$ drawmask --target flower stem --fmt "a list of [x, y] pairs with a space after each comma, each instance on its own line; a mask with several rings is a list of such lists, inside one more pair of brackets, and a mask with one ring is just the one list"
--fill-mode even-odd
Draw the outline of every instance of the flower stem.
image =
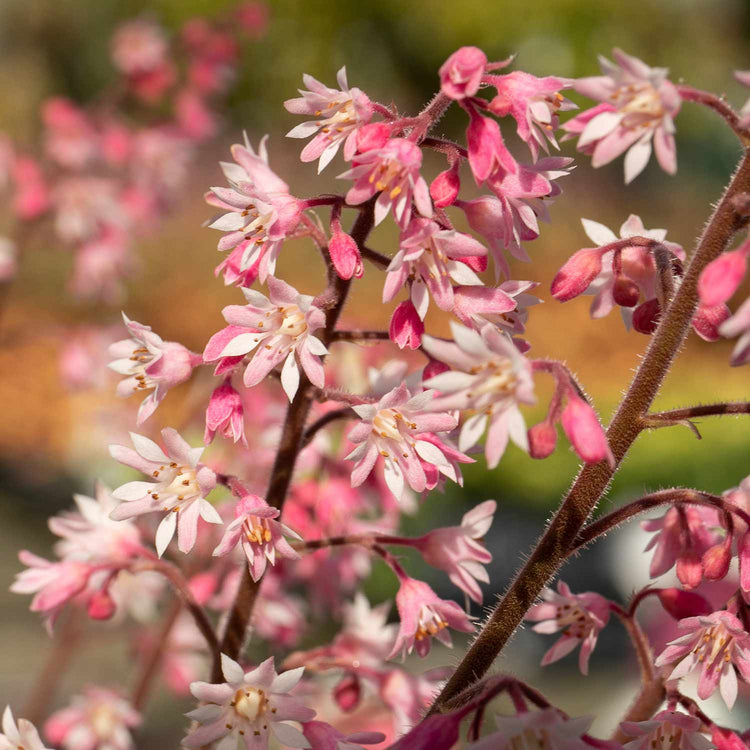
[[733, 204], [733, 196], [750, 190], [750, 156], [745, 154], [727, 189], [706, 226], [680, 286], [664, 312], [636, 374], [607, 431], [607, 439], [615, 459], [615, 466], [611, 467], [605, 461], [584, 466], [543, 535], [439, 696], [431, 709], [433, 713], [444, 702], [484, 675], [520, 624], [525, 614], [546, 584], [566, 560], [586, 520], [605, 492], [621, 461], [642, 429], [642, 418], [647, 414], [688, 332], [697, 304], [697, 281], [703, 269], [723, 251], [743, 222]]

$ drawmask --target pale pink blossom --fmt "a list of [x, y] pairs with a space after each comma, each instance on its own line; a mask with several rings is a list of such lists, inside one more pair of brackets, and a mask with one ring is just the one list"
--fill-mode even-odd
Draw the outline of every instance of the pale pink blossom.
[[17, 724], [14, 719], [10, 706], [6, 706], [2, 719], [2, 733], [0, 733], [0, 750], [50, 750], [45, 747], [40, 738], [37, 730], [31, 722], [25, 719], [18, 719]]
[[399, 576], [400, 587], [395, 599], [400, 620], [399, 632], [389, 658], [401, 654], [403, 658], [415, 649], [421, 658], [429, 654], [432, 637], [436, 638], [449, 647], [452, 643], [448, 627], [462, 632], [473, 632], [475, 628], [472, 620], [460, 606], [452, 601], [441, 599], [428, 584], [403, 574]]
[[438, 433], [452, 430], [456, 425], [456, 419], [452, 415], [428, 409], [433, 396], [433, 391], [425, 391], [412, 396], [406, 384], [402, 383], [382, 397], [376, 404], [365, 404], [352, 407], [361, 420], [348, 434], [349, 441], [358, 445], [346, 458], [356, 462], [351, 477], [352, 488], [363, 483], [372, 470], [379, 456], [383, 456], [385, 479], [389, 489], [397, 500], [402, 498], [406, 483], [416, 492], [425, 491], [426, 477], [419, 458], [431, 464], [455, 481], [456, 477], [453, 467], [436, 444], [422, 439], [422, 434]]
[[299, 730], [285, 722], [292, 721], [305, 722], [315, 717], [315, 711], [308, 708], [288, 694], [302, 678], [303, 667], [277, 674], [274, 668], [274, 658], [270, 657], [253, 670], [245, 672], [237, 662], [222, 653], [221, 664], [225, 682], [214, 684], [203, 682], [193, 682], [190, 687], [192, 694], [202, 705], [188, 713], [188, 717], [198, 723], [198, 727], [190, 731], [183, 741], [184, 747], [199, 748], [225, 738], [232, 738], [220, 744], [224, 747], [235, 747], [241, 739], [247, 750], [267, 750], [271, 734], [284, 745], [296, 748], [311, 748], [310, 744]]
[[244, 408], [241, 395], [231, 386], [231, 379], [226, 379], [223, 384], [213, 391], [206, 409], [205, 422], [204, 443], [208, 444], [212, 442], [218, 430], [226, 438], [231, 438], [235, 444], [240, 440], [247, 448], [247, 442], [245, 434], [244, 413]]
[[345, 735], [329, 724], [317, 721], [311, 721], [303, 723], [302, 732], [309, 742], [312, 750], [363, 750], [361, 744], [368, 745], [382, 743], [385, 739], [385, 735], [380, 732], [361, 732]]
[[131, 155], [128, 163], [135, 186], [150, 193], [159, 205], [167, 206], [174, 197], [174, 193], [185, 183], [194, 151], [194, 144], [174, 126], [167, 124], [138, 130], [133, 138]]
[[665, 710], [654, 715], [652, 719], [638, 722], [625, 721], [620, 723], [620, 728], [626, 735], [635, 738], [624, 744], [625, 750], [653, 750], [654, 746], [663, 746], [665, 738], [669, 738], [669, 750], [711, 750], [714, 746], [710, 740], [702, 733], [702, 721], [695, 716], [672, 710]]
[[481, 49], [471, 46], [466, 46], [460, 48], [448, 57], [439, 70], [442, 92], [451, 99], [458, 100], [474, 96], [477, 92], [487, 64], [487, 57]]
[[61, 97], [55, 97], [44, 102], [42, 109], [42, 118], [46, 127], [45, 138], [45, 148], [49, 156], [61, 166], [70, 169], [82, 169], [98, 155], [97, 133], [84, 112], [70, 101]]
[[270, 506], [259, 496], [250, 493], [237, 482], [232, 490], [241, 496], [234, 509], [235, 519], [227, 526], [220, 542], [213, 552], [215, 556], [227, 555], [240, 545], [247, 559], [248, 569], [253, 580], [257, 582], [265, 571], [267, 562], [275, 566], [277, 555], [284, 558], [296, 560], [299, 556], [286, 540], [285, 536], [301, 539], [298, 534], [277, 520], [281, 511]]
[[563, 96], [559, 92], [572, 86], [573, 81], [552, 76], [539, 78], [523, 71], [514, 71], [506, 75], [488, 77], [488, 83], [497, 89], [496, 96], [490, 101], [489, 110], [499, 117], [510, 115], [516, 120], [518, 136], [527, 144], [535, 162], [538, 157], [540, 147], [548, 153], [548, 141], [554, 148], [559, 149], [555, 136], [555, 131], [559, 126], [558, 112], [571, 110], [577, 108], [575, 104]]
[[653, 144], [657, 160], [664, 171], [674, 175], [677, 167], [674, 134], [675, 128], [673, 119], [680, 109], [681, 100], [676, 87], [666, 78], [668, 69], [651, 67], [618, 49], [613, 49], [615, 64], [600, 55], [599, 61], [604, 75], [578, 79], [574, 84], [575, 90], [601, 103], [565, 123], [563, 127], [570, 137], [578, 136], [577, 150], [592, 155], [592, 167], [598, 167], [608, 163], [626, 151], [625, 164], [625, 182], [629, 183], [644, 169], [650, 158]]
[[31, 220], [37, 218], [48, 210], [51, 202], [50, 191], [40, 166], [32, 157], [17, 155], [13, 161], [12, 172], [12, 178], [15, 189], [12, 204], [13, 211], [17, 217], [23, 220]]
[[236, 163], [221, 163], [222, 169], [231, 187], [212, 187], [206, 198], [207, 202], [225, 211], [209, 223], [210, 227], [226, 233], [217, 245], [220, 251], [230, 250], [243, 241], [248, 240], [240, 266], [243, 271], [259, 261], [259, 277], [262, 283], [274, 273], [277, 259], [283, 243], [298, 227], [302, 213], [302, 203], [290, 194], [288, 185], [269, 168], [266, 146], [267, 135], [261, 141], [257, 155], [246, 139], [245, 145], [232, 145], [232, 155]]
[[557, 592], [545, 587], [543, 591], [543, 603], [533, 605], [526, 614], [525, 619], [538, 622], [532, 629], [536, 632], [547, 634], [563, 630], [561, 638], [547, 651], [540, 663], [544, 666], [559, 660], [572, 651], [580, 644], [579, 661], [579, 668], [582, 674], [587, 675], [590, 656], [596, 644], [599, 633], [606, 625], [610, 615], [609, 602], [603, 597], [593, 592], [585, 592], [575, 596], [564, 582], [558, 581]]
[[431, 531], [413, 542], [413, 546], [418, 549], [427, 563], [448, 573], [450, 580], [476, 602], [481, 604], [483, 595], [477, 581], [489, 583], [489, 577], [484, 567], [493, 557], [481, 541], [491, 526], [497, 503], [491, 499], [478, 505], [464, 515], [460, 526], [438, 528]]
[[56, 234], [66, 243], [80, 243], [94, 238], [108, 227], [121, 228], [125, 225], [126, 217], [119, 200], [118, 185], [115, 180], [109, 178], [88, 176], [75, 176], [58, 181], [54, 190], [55, 217], [54, 224]]
[[346, 202], [350, 205], [360, 205], [379, 192], [374, 211], [376, 225], [382, 223], [390, 210], [400, 229], [405, 230], [411, 219], [413, 200], [418, 212], [428, 218], [432, 215], [432, 206], [427, 184], [421, 175], [422, 157], [421, 149], [411, 141], [401, 138], [394, 138], [387, 141], [384, 146], [370, 150], [358, 156], [354, 167], [338, 177], [354, 180], [354, 184], [346, 194]]
[[110, 304], [114, 304], [121, 300], [124, 292], [123, 279], [131, 272], [133, 265], [127, 234], [120, 229], [111, 226], [105, 228], [97, 235], [80, 246], [75, 253], [73, 273], [70, 279], [69, 286], [73, 294], [84, 299], [100, 299]]
[[454, 305], [453, 283], [468, 286], [482, 286], [482, 281], [462, 259], [468, 257], [483, 256], [487, 254], [487, 249], [471, 236], [452, 230], [443, 230], [435, 221], [417, 217], [412, 220], [406, 230], [401, 234], [398, 251], [388, 267], [383, 292], [383, 303], [392, 300], [408, 280], [410, 287], [410, 298], [421, 319], [425, 319], [431, 295], [439, 309], [450, 311]]
[[259, 274], [260, 260], [256, 260], [256, 262], [243, 270], [242, 261], [246, 247], [251, 244], [251, 240], [244, 240], [227, 254], [223, 261], [218, 264], [214, 271], [215, 277], [222, 273], [225, 285], [236, 285], [240, 287], [251, 287], [258, 278]]
[[491, 324], [487, 324], [478, 332], [452, 322], [451, 329], [455, 341], [445, 341], [424, 335], [422, 345], [430, 356], [448, 365], [451, 369], [428, 379], [425, 383], [428, 387], [437, 389], [442, 394], [431, 401], [431, 408], [438, 410], [459, 410], [472, 413], [464, 420], [459, 437], [458, 446], [460, 451], [466, 451], [478, 442], [484, 432], [488, 430], [485, 451], [488, 467], [494, 468], [504, 453], [509, 438], [524, 451], [529, 450], [525, 422], [518, 407], [520, 403], [533, 404], [535, 400], [530, 364], [519, 352], [508, 337]]
[[186, 347], [176, 342], [164, 342], [150, 327], [131, 320], [123, 312], [123, 319], [131, 337], [114, 343], [109, 346], [109, 355], [115, 358], [107, 367], [126, 377], [117, 386], [117, 396], [127, 397], [133, 394], [153, 389], [139, 406], [136, 422], [139, 426], [150, 417], [164, 398], [169, 389], [189, 379], [195, 366], [202, 363], [202, 357], [189, 351]]
[[301, 154], [301, 161], [310, 162], [319, 159], [318, 172], [322, 171], [334, 157], [343, 142], [344, 148], [343, 153], [345, 161], [350, 161], [354, 155], [357, 147], [356, 137], [358, 129], [369, 122], [373, 113], [373, 107], [367, 95], [359, 89], [348, 87], [345, 66], [337, 72], [338, 89], [329, 88], [311, 76], [304, 74], [303, 81], [308, 90], [298, 90], [302, 97], [285, 101], [284, 106], [291, 113], [301, 115], [313, 115], [316, 119], [299, 124], [287, 133], [287, 137], [298, 138], [306, 138], [314, 134], [314, 138], [306, 145]]
[[147, 513], [161, 512], [165, 514], [156, 531], [156, 550], [161, 557], [177, 530], [179, 550], [188, 553], [196, 543], [199, 518], [210, 523], [222, 524], [222, 520], [217, 511], [205, 498], [216, 485], [216, 475], [209, 467], [198, 462], [205, 447], [192, 448], [173, 428], [165, 428], [160, 432], [167, 452], [150, 439], [134, 433], [130, 434], [135, 449], [120, 445], [109, 445], [110, 455], [121, 463], [143, 472], [151, 481], [132, 481], [121, 486], [112, 493], [115, 498], [123, 501], [109, 516], [115, 520], [123, 520]]
[[750, 361], [750, 298], [747, 298], [732, 316], [721, 324], [719, 328], [720, 334], [728, 338], [739, 337], [731, 356], [731, 362], [732, 366], [738, 366], [746, 364]]
[[298, 390], [300, 378], [299, 365], [315, 387], [323, 388], [325, 381], [324, 367], [320, 358], [327, 354], [326, 345], [312, 333], [325, 325], [325, 313], [314, 305], [312, 296], [298, 294], [296, 289], [271, 275], [267, 280], [269, 289], [269, 299], [258, 291], [242, 288], [248, 302], [246, 306], [232, 305], [224, 308], [222, 314], [230, 325], [212, 336], [204, 350], [204, 360], [208, 362], [244, 356], [256, 350], [244, 372], [243, 381], [247, 388], [257, 385], [282, 361], [281, 383], [290, 402]]
[[727, 708], [731, 710], [737, 697], [738, 685], [735, 667], [745, 681], [750, 681], [750, 637], [737, 617], [728, 611], [722, 610], [708, 615], [685, 618], [678, 623], [678, 628], [686, 633], [669, 644], [656, 660], [656, 667], [676, 664], [667, 679], [679, 679], [699, 667], [698, 696], [704, 701], [718, 688]]
[[133, 750], [135, 746], [131, 733], [131, 729], [140, 725], [141, 716], [124, 697], [114, 691], [101, 687], [93, 686], [85, 689], [84, 694], [74, 696], [69, 706], [57, 711], [45, 722], [44, 733], [48, 740], [66, 750]]
[[150, 72], [160, 67], [165, 63], [168, 50], [167, 42], [161, 29], [154, 23], [146, 19], [135, 19], [120, 26], [113, 37], [111, 53], [116, 67], [126, 75], [135, 75]]

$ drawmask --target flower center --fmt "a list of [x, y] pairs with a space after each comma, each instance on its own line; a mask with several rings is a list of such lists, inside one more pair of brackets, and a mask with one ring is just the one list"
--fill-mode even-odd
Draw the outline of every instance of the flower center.
[[727, 631], [723, 624], [719, 624], [704, 631], [704, 632], [693, 651], [698, 655], [698, 661], [702, 663], [708, 661], [708, 670], [716, 667], [720, 668], [723, 662], [727, 663], [731, 661], [731, 647], [733, 642], [733, 638]]
[[246, 537], [248, 541], [262, 546], [266, 542], [270, 542], [272, 538], [272, 534], [269, 527], [267, 520], [253, 516], [249, 516], [244, 524]]
[[111, 737], [118, 725], [117, 717], [111, 707], [105, 704], [99, 704], [90, 712], [90, 724], [97, 737], [103, 740]]
[[476, 385], [471, 388], [471, 396], [480, 396], [490, 394], [496, 394], [509, 395], [513, 393], [517, 384], [517, 379], [513, 371], [513, 364], [508, 360], [494, 360], [471, 369], [469, 373], [483, 376]]
[[308, 327], [306, 321], [306, 316], [297, 305], [291, 305], [280, 309], [282, 316], [282, 321], [279, 329], [279, 333], [295, 338], [306, 332]]
[[510, 741], [510, 745], [513, 750], [527, 750], [530, 748], [535, 748], [539, 750], [552, 747], [550, 740], [549, 733], [544, 729], [537, 729], [531, 728], [525, 730], [520, 734], [514, 737]]
[[428, 637], [436, 635], [440, 631], [448, 627], [448, 623], [442, 619], [438, 613], [433, 608], [428, 605], [423, 604], [421, 607], [418, 620], [418, 626], [415, 635], [415, 640], [420, 641]]
[[166, 494], [177, 495], [178, 499], [201, 494], [201, 490], [197, 480], [196, 473], [194, 469], [188, 466], [178, 466], [174, 469], [175, 473], [171, 481], [162, 491]]
[[234, 702], [234, 709], [237, 714], [251, 722], [255, 720], [265, 712], [268, 705], [268, 701], [263, 690], [249, 687], [236, 691]]
[[656, 89], [650, 84], [645, 83], [638, 85], [630, 84], [617, 89], [612, 96], [613, 103], [619, 111], [626, 115], [623, 124], [627, 127], [632, 127], [644, 124], [644, 120], [660, 120], [664, 113], [664, 108], [661, 97]]
[[402, 191], [402, 187], [398, 184], [404, 180], [405, 169], [401, 163], [393, 159], [384, 159], [371, 174], [369, 180], [372, 184], [374, 182], [377, 190], [382, 191], [389, 187], [389, 185], [393, 185], [389, 197], [392, 199], [396, 198]]
[[653, 750], [657, 748], [661, 748], [661, 750], [669, 750], [672, 748], [678, 748], [682, 746], [682, 736], [683, 732], [682, 728], [672, 725], [669, 721], [665, 721], [662, 725], [655, 730], [650, 736], [650, 741], [647, 745]]
[[145, 372], [146, 368], [152, 361], [154, 357], [146, 347], [137, 346], [133, 351], [129, 358], [133, 363], [129, 370], [129, 374], [134, 377], [137, 382], [134, 387], [134, 391], [146, 389], [154, 386], [154, 384], [151, 378]]
[[373, 420], [373, 432], [383, 438], [401, 442], [405, 440], [409, 429], [416, 429], [416, 424], [407, 422], [399, 411], [392, 408], [379, 410]]
[[328, 134], [333, 130], [333, 136], [329, 135], [329, 140], [332, 140], [334, 136], [344, 133], [357, 123], [357, 118], [353, 100], [351, 98], [341, 101], [333, 101], [326, 105], [324, 109], [315, 111], [315, 116], [319, 117], [325, 114], [326, 118], [320, 121], [318, 125], [322, 125], [322, 132]]
[[557, 607], [557, 614], [556, 618], [557, 622], [560, 626], [568, 626], [565, 632], [567, 636], [584, 639], [590, 630], [589, 615], [581, 608], [577, 605], [565, 604]]

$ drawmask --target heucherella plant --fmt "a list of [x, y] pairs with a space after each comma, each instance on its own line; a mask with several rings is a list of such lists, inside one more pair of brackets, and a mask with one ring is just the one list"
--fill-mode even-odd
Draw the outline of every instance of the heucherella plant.
[[[29, 595], [69, 661], [82, 620], [137, 620], [132, 693], [93, 684], [49, 717], [49, 671], [45, 671], [26, 715], [43, 726], [47, 741], [70, 750], [126, 750], [137, 745], [140, 721], [158, 675], [177, 695], [194, 697], [181, 745], [188, 748], [353, 750], [378, 743], [396, 750], [476, 748], [743, 750], [750, 742], [738, 719], [725, 727], [707, 699], [717, 690], [731, 711], [750, 678], [750, 477], [720, 495], [686, 487], [658, 490], [590, 520], [631, 446], [643, 430], [693, 424], [695, 417], [750, 413], [749, 403], [716, 403], [653, 413], [652, 405], [691, 329], [706, 341], [738, 337], [731, 364], [750, 363], [750, 301], [729, 309], [745, 277], [750, 246], [750, 123], [746, 107], [738, 113], [721, 97], [670, 81], [668, 74], [616, 49], [600, 75], [578, 79], [508, 70], [514, 59], [492, 61], [477, 47], [462, 47], [437, 70], [435, 96], [413, 117], [351, 85], [343, 67], [333, 88], [305, 74], [300, 96], [286, 100], [291, 138], [304, 140], [299, 161], [323, 169], [338, 158], [338, 190], [302, 198], [281, 174], [281, 138], [245, 136], [220, 166], [226, 181], [204, 195], [221, 212], [205, 225], [221, 232], [219, 273], [238, 301], [219, 310], [227, 325], [201, 343], [201, 355], [125, 316], [128, 337], [109, 346], [119, 396], [150, 390], [129, 423], [155, 422], [183, 397], [179, 427], [161, 426], [161, 443], [131, 432], [133, 448], [114, 442], [109, 453], [122, 467], [121, 486], [75, 497], [76, 510], [51, 517], [48, 527], [58, 539], [51, 560], [24, 550], [13, 591]], [[584, 168], [568, 155], [549, 155], [571, 137], [596, 168], [623, 155], [628, 184], [647, 166], [651, 153], [669, 175], [677, 170], [675, 123], [685, 101], [704, 105], [719, 114], [740, 140], [743, 158], [691, 253], [625, 210], [618, 234], [593, 219], [581, 219], [592, 247], [572, 248], [549, 284], [555, 305], [593, 294], [592, 319], [619, 307], [627, 327], [650, 338], [637, 372], [605, 431], [594, 404], [568, 364], [538, 352], [528, 323], [541, 281], [514, 264], [532, 262], [534, 241], [553, 218], [549, 205]], [[96, 118], [72, 103], [55, 99], [45, 107], [45, 152], [59, 170], [53, 174], [0, 138], [0, 185], [22, 222], [50, 214], [59, 237], [78, 246], [80, 284], [100, 273], [100, 287], [115, 291], [134, 227], [182, 181], [189, 162], [186, 147], [215, 127], [206, 99], [224, 91], [236, 58], [234, 36], [198, 20], [183, 29], [191, 86], [178, 95], [174, 114], [184, 130], [150, 128], [134, 133], [123, 122]], [[465, 467], [492, 470], [518, 449], [541, 461], [556, 450], [559, 424], [583, 466], [510, 585], [492, 579], [493, 543], [487, 535], [505, 503], [480, 497], [470, 507], [433, 512], [431, 490], [462, 486]], [[572, 717], [520, 676], [486, 673], [525, 619], [540, 636], [556, 634], [541, 661], [545, 667], [577, 651], [580, 673], [595, 672], [599, 634], [618, 619], [631, 641], [641, 677], [637, 693], [619, 712], [609, 740], [590, 735], [595, 716]], [[645, 581], [627, 603], [552, 581], [567, 560], [626, 521], [654, 510], [646, 520], [651, 579], [675, 570], [677, 582]], [[182, 73], [154, 22], [141, 18], [117, 32], [112, 57], [129, 93], [146, 104], [166, 101]], [[64, 358], [72, 379], [84, 381], [107, 365], [104, 338], [91, 335]], [[5, 710], [0, 749], [44, 750], [34, 726]], [[371, 602], [362, 590], [374, 563], [394, 579], [393, 602]], [[640, 605], [650, 599], [679, 637], [658, 639], [640, 620]], [[399, 530], [402, 515], [428, 503], [424, 518], [448, 518], [409, 537]], [[444, 647], [464, 648], [468, 632], [474, 640], [455, 666], [417, 671], [421, 656], [448, 661]], [[466, 132], [460, 142], [436, 136], [436, 124], [454, 106]], [[233, 18], [243, 28], [260, 25], [261, 6], [244, 5]], [[312, 245], [323, 274], [294, 257], [302, 240]], [[134, 171], [129, 189], [98, 168], [104, 163]], [[576, 105], [566, 95], [593, 98], [594, 106], [562, 122]], [[484, 586], [506, 591], [482, 616]], [[346, 302], [361, 294], [361, 318], [347, 320]], [[0, 259], [3, 278], [17, 263], [11, 248]], [[521, 139], [524, 162], [505, 140], [511, 129]], [[390, 225], [392, 240], [377, 248], [380, 224]], [[528, 428], [529, 410], [541, 401], [543, 417]], [[698, 672], [697, 700], [683, 681]], [[484, 717], [502, 705], [505, 712], [485, 727]], [[415, 557], [437, 576], [424, 581]]]

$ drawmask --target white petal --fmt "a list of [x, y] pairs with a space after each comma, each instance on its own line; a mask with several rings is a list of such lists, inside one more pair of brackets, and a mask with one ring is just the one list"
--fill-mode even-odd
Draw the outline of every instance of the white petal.
[[159, 463], [169, 463], [170, 459], [166, 456], [162, 450], [155, 442], [144, 436], [131, 432], [130, 435], [134, 447], [138, 454], [147, 460]]
[[466, 420], [461, 430], [459, 437], [459, 450], [464, 452], [476, 444], [484, 432], [486, 427], [487, 417], [485, 413], [480, 413], [473, 416]]
[[285, 361], [281, 374], [281, 384], [290, 402], [293, 400], [299, 386], [300, 376], [294, 352], [290, 352]]
[[414, 447], [417, 454], [425, 461], [436, 466], [448, 466], [449, 463], [440, 449], [432, 443], [427, 441], [417, 440]]
[[384, 477], [388, 487], [396, 499], [400, 500], [404, 490], [404, 479], [403, 474], [399, 466], [394, 461], [386, 461], [384, 468]]
[[273, 733], [282, 744], [295, 748], [311, 748], [310, 744], [301, 732], [292, 726], [282, 722], [271, 722], [271, 728]]
[[252, 351], [265, 336], [265, 334], [248, 333], [244, 333], [236, 336], [225, 346], [219, 357], [237, 356], [246, 354]]
[[637, 175], [641, 173], [647, 164], [650, 158], [652, 149], [650, 138], [640, 140], [630, 147], [624, 159], [625, 183], [630, 183]]
[[588, 237], [599, 247], [615, 242], [617, 238], [613, 231], [604, 225], [598, 222], [583, 218], [580, 220]]
[[177, 513], [169, 511], [165, 516], [158, 526], [156, 534], [155, 544], [159, 558], [161, 557], [174, 536], [177, 518]]
[[324, 343], [320, 339], [313, 335], [309, 335], [306, 340], [306, 344], [309, 351], [313, 354], [318, 356], [322, 356], [327, 355], [328, 351]]
[[293, 689], [299, 682], [304, 672], [304, 667], [294, 668], [278, 675], [273, 681], [271, 688], [272, 692], [286, 693]]
[[226, 682], [233, 683], [239, 683], [243, 681], [244, 675], [243, 670], [239, 664], [224, 653], [221, 653], [221, 660], [222, 672]]

